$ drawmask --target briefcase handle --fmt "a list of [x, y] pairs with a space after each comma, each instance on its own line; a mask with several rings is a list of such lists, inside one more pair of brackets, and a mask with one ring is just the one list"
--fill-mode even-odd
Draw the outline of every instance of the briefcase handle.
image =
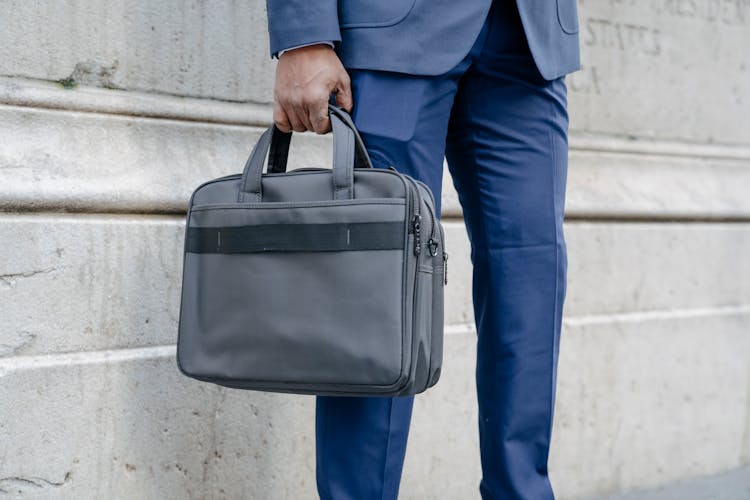
[[[372, 168], [372, 164], [363, 142], [349, 114], [343, 109], [330, 103], [328, 107], [333, 133], [333, 163], [332, 174], [334, 199], [353, 199], [353, 170], [355, 162], [360, 168]], [[238, 196], [238, 202], [262, 202], [262, 178], [264, 163], [267, 153], [269, 158], [269, 172], [273, 165], [274, 171], [285, 171], [291, 132], [286, 133], [278, 130], [274, 124], [263, 133], [251, 152], [244, 169]]]
[[[292, 132], [284, 132], [274, 126], [274, 130], [271, 139], [268, 161], [267, 172], [278, 173], [286, 172], [289, 148], [292, 136]], [[355, 136], [355, 167], [364, 168], [373, 168], [370, 159], [363, 142], [350, 116], [344, 109], [329, 103], [329, 110], [346, 123], [353, 132]]]

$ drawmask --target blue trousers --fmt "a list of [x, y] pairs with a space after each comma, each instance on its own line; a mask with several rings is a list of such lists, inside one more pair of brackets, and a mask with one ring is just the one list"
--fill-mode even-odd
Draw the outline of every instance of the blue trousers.
[[[471, 247], [473, 305], [478, 336], [476, 373], [482, 477], [479, 487], [482, 499], [554, 499], [547, 471], [554, 404], [561, 317], [566, 288], [567, 252], [562, 228], [567, 168], [567, 138], [568, 122], [565, 80], [546, 81], [540, 76], [529, 51], [514, 2], [495, 0], [477, 40], [465, 58], [449, 72], [436, 76], [421, 76], [379, 71], [350, 69], [354, 104], [352, 115], [376, 168], [390, 165], [427, 183], [436, 195], [438, 213], [445, 156], [458, 194]], [[397, 498], [414, 398], [368, 398], [318, 397], [316, 401], [316, 472], [318, 491], [322, 499], [380, 500]]]

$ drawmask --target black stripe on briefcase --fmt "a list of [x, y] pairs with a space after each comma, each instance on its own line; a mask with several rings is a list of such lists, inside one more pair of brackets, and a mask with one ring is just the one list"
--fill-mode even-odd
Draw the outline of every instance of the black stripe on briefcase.
[[241, 226], [213, 227], [191, 227], [187, 229], [186, 251], [190, 253], [242, 253], [280, 251], [286, 252], [305, 251], [345, 251], [403, 249], [405, 245], [404, 222], [381, 222], [298, 224], [268, 224]]

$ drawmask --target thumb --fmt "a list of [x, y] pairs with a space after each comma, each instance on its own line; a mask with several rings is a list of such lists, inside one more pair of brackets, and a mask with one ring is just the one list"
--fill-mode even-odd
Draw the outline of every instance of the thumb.
[[348, 112], [351, 113], [353, 108], [353, 99], [351, 89], [351, 85], [350, 80], [346, 74], [346, 77], [341, 79], [335, 90], [336, 94], [335, 101], [337, 105], [343, 108]]

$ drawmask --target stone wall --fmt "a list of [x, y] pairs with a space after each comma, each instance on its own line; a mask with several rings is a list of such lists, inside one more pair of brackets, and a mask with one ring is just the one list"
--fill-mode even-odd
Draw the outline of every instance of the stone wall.
[[[0, 20], [0, 329], [0, 498], [314, 499], [313, 398], [223, 390], [179, 375], [174, 360], [184, 211], [189, 193], [201, 181], [237, 171], [263, 128], [270, 123], [273, 70], [268, 54], [263, 1], [5, 0]], [[571, 129], [566, 232], [570, 264], [550, 474], [560, 499], [575, 499], [733, 469], [750, 462], [750, 61], [750, 4], [747, 0], [588, 0], [579, 2], [584, 69], [569, 77]], [[444, 182], [444, 219], [452, 264], [447, 292], [445, 370], [440, 385], [417, 398], [401, 498], [476, 498], [479, 471], [473, 377], [475, 339], [468, 240], [451, 182]], [[290, 165], [328, 165], [330, 138], [306, 134], [295, 139]]]

